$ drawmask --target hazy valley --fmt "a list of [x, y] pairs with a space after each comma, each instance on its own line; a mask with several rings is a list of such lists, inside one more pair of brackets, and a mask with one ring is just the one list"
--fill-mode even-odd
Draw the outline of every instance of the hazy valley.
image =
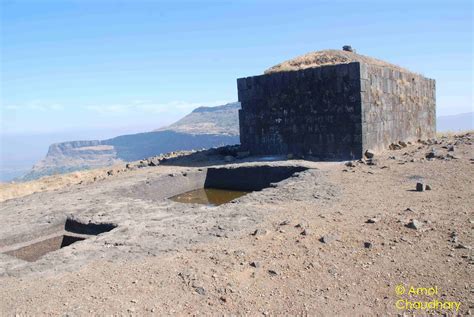
[[174, 151], [208, 148], [239, 143], [238, 122], [238, 115], [239, 103], [231, 103], [216, 107], [199, 107], [185, 117], [169, 126], [149, 132], [123, 135], [103, 140], [86, 140], [62, 142], [50, 145], [46, 157], [35, 164], [27, 174], [19, 178], [19, 180], [31, 180], [44, 176], [64, 173], [81, 170], [108, 166], [118, 163], [138, 160], [157, 155]]

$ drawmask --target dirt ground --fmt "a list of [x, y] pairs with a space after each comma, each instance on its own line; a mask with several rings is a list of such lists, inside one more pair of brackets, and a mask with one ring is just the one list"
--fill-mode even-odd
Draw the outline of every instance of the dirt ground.
[[[36, 262], [28, 263], [0, 253], [0, 315], [127, 315], [140, 316], [163, 315], [304, 315], [316, 316], [427, 315], [431, 312], [418, 306], [428, 302], [438, 305], [434, 315], [469, 315], [473, 310], [473, 243], [474, 169], [473, 134], [439, 138], [430, 144], [415, 143], [399, 149], [375, 154], [373, 162], [336, 163], [307, 163], [309, 169], [270, 188], [244, 196], [234, 202], [215, 207], [181, 204], [165, 200], [153, 200], [123, 191], [155, 181], [166, 181], [165, 176], [192, 172], [196, 167], [161, 166], [146, 168], [114, 176], [98, 182], [71, 185], [4, 201], [0, 209], [0, 240], [32, 227], [42, 230], [65, 212], [98, 221], [110, 221], [118, 224], [117, 229], [49, 254]], [[430, 186], [431, 190], [415, 191], [417, 181]], [[415, 294], [408, 294], [412, 286]], [[405, 305], [414, 305], [411, 311]]]

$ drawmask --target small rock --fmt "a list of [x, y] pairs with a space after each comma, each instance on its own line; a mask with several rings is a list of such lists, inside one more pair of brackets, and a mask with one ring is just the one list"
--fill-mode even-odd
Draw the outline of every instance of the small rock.
[[404, 148], [408, 146], [407, 145], [404, 141], [399, 141], [399, 145]]
[[301, 232], [301, 236], [302, 235], [306, 236], [310, 234], [310, 230], [309, 229], [305, 229]]
[[425, 185], [425, 190], [431, 190], [432, 189], [430, 185]]
[[417, 230], [421, 228], [423, 224], [419, 221], [415, 219], [413, 219], [405, 226], [412, 229], [416, 229]]
[[225, 296], [221, 296], [220, 299], [222, 302], [227, 302], [227, 298]]
[[280, 226], [289, 225], [290, 223], [290, 221], [289, 220], [285, 220], [279, 224]]
[[201, 295], [205, 295], [206, 293], [205, 289], [202, 287], [194, 287], [195, 291], [199, 294]]
[[353, 163], [355, 162], [349, 161], [345, 163], [345, 166], [350, 167], [354, 167], [357, 166]]
[[250, 266], [255, 267], [253, 268], [258, 268], [260, 267], [260, 263], [256, 261], [252, 261], [251, 263], [250, 261]]
[[256, 236], [264, 235], [268, 232], [264, 229], [257, 229], [252, 233], [251, 234], [251, 235]]
[[460, 244], [459, 244], [455, 247], [458, 249], [466, 249], [470, 250], [471, 248], [471, 247], [466, 245]]
[[458, 237], [457, 233], [453, 231], [450, 235], [451, 239], [452, 244], [453, 243], [457, 243], [458, 241]]
[[368, 159], [367, 158], [366, 163], [368, 166], [373, 166], [377, 165], [377, 161], [374, 159]]
[[370, 159], [374, 157], [374, 152], [370, 150], [366, 150], [365, 154], [364, 152], [366, 158]]
[[338, 239], [338, 236], [333, 234], [327, 234], [320, 238], [320, 242], [327, 244], [328, 244]]
[[454, 145], [449, 145], [447, 149], [449, 153], [450, 152], [453, 152], [455, 150]]
[[416, 191], [420, 192], [424, 191], [424, 184], [419, 182], [416, 184]]
[[380, 219], [375, 217], [373, 218], [371, 218], [366, 221], [366, 223], [376, 223], [380, 221]]
[[389, 149], [392, 150], [400, 150], [402, 148], [399, 144], [393, 143], [389, 145]]
[[267, 271], [269, 272], [268, 273], [273, 276], [279, 275], [279, 273], [275, 270], [271, 269]]
[[371, 242], [364, 242], [364, 247], [367, 248], [372, 248], [372, 246], [373, 246]]
[[137, 165], [138, 168], [143, 168], [148, 166], [148, 163], [143, 161], [140, 161]]
[[158, 159], [154, 158], [150, 158], [149, 160], [148, 158], [148, 166], [154, 167], [159, 165], [160, 163]]
[[436, 157], [436, 151], [433, 149], [425, 155], [425, 158], [430, 159], [432, 159]]
[[352, 47], [351, 45], [350, 45], [344, 45], [342, 49], [344, 50], [342, 51], [355, 52], [355, 51]]

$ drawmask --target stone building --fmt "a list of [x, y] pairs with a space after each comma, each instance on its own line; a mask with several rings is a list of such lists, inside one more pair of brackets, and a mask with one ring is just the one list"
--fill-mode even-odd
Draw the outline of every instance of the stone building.
[[263, 75], [237, 79], [238, 97], [242, 108], [239, 113], [241, 147], [254, 155], [283, 154], [291, 154], [323, 160], [341, 160], [361, 158], [366, 149], [379, 151], [394, 143], [435, 137], [435, 81], [383, 61], [357, 54], [348, 46], [342, 50], [328, 50], [311, 53], [269, 68]]

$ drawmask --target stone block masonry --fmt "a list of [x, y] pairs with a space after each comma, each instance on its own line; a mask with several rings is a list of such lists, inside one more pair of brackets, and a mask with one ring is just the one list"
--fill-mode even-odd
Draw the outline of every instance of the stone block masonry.
[[426, 139], [435, 137], [436, 131], [436, 102], [435, 81], [413, 73], [409, 73], [365, 64], [361, 64], [361, 103], [363, 145], [364, 149], [382, 150], [392, 143], [400, 141], [415, 141], [419, 139]]
[[253, 155], [292, 154], [320, 160], [345, 160], [361, 158], [366, 149], [381, 150], [393, 142], [404, 141], [434, 137], [435, 131], [435, 81], [415, 74], [358, 62], [316, 67], [293, 71], [279, 72], [237, 79], [238, 95], [242, 108], [239, 113], [241, 146]]

